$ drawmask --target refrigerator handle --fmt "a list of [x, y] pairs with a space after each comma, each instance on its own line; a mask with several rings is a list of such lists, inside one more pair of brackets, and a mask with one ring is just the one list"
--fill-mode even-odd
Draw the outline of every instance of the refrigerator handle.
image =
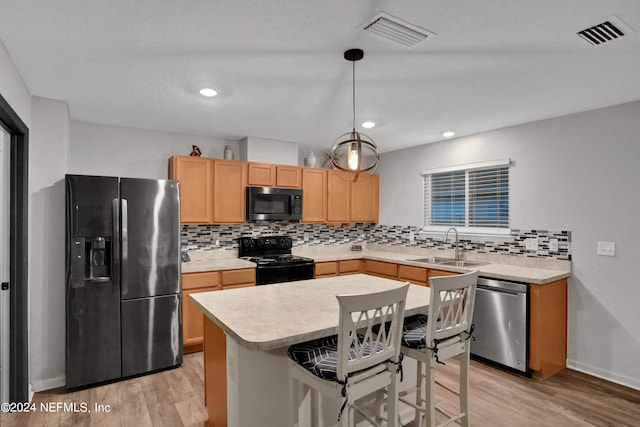
[[128, 214], [128, 201], [124, 198], [120, 200], [122, 204], [121, 209], [121, 279], [122, 295], [125, 296], [128, 292], [127, 263], [128, 265]]
[[119, 200], [117, 197], [112, 200], [112, 242], [111, 246], [112, 258], [112, 281], [114, 285], [114, 289], [120, 291], [119, 285], [120, 281], [120, 255], [119, 251], [120, 229], [120, 223]]

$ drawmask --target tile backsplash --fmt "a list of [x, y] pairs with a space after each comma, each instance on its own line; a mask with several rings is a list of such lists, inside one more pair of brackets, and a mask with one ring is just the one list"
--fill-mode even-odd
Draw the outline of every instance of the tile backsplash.
[[[294, 246], [310, 246], [361, 243], [365, 242], [420, 248], [452, 249], [454, 245], [451, 239], [447, 242], [432, 238], [418, 238], [421, 228], [413, 226], [397, 226], [362, 224], [356, 224], [350, 227], [337, 227], [320, 224], [300, 224], [284, 222], [258, 222], [238, 225], [183, 225], [181, 231], [182, 250], [238, 250], [237, 239], [243, 237], [274, 235], [287, 235], [293, 238]], [[518, 256], [551, 258], [561, 260], [571, 260], [571, 231], [529, 230], [511, 229], [511, 238], [509, 242], [473, 241], [460, 239], [465, 251], [473, 251], [481, 253], [498, 253]], [[526, 238], [538, 238], [538, 250], [529, 250], [524, 247]], [[550, 239], [558, 239], [558, 249], [552, 251], [549, 245]]]

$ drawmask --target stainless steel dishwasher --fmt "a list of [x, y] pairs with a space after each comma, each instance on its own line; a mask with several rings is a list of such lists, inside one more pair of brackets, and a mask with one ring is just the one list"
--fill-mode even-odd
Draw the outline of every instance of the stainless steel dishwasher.
[[473, 320], [475, 327], [473, 335], [475, 339], [471, 344], [471, 353], [475, 355], [527, 374], [528, 338], [527, 312], [528, 308], [528, 284], [484, 278], [478, 278]]

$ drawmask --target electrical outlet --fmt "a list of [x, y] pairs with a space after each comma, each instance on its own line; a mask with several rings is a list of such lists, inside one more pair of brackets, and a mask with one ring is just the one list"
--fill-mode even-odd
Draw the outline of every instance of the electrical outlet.
[[615, 255], [615, 242], [603, 242], [599, 241], [598, 244], [597, 250], [597, 254], [603, 256], [609, 256], [614, 257]]
[[413, 231], [410, 231], [409, 234], [409, 242], [414, 242], [415, 240], [415, 236]]
[[305, 241], [309, 241], [310, 240], [310, 236], [309, 232], [304, 232], [304, 239]]
[[538, 238], [528, 238], [526, 239], [525, 240], [525, 249], [537, 251], [539, 247], [538, 242]]
[[559, 250], [558, 247], [558, 239], [555, 239], [553, 238], [549, 240], [549, 251], [556, 252]]

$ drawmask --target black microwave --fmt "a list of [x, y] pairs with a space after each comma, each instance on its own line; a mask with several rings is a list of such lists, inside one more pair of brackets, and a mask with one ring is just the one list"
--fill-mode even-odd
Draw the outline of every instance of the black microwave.
[[300, 221], [302, 218], [302, 203], [303, 191], [299, 189], [294, 189], [271, 187], [246, 187], [246, 218], [247, 222], [260, 221]]

